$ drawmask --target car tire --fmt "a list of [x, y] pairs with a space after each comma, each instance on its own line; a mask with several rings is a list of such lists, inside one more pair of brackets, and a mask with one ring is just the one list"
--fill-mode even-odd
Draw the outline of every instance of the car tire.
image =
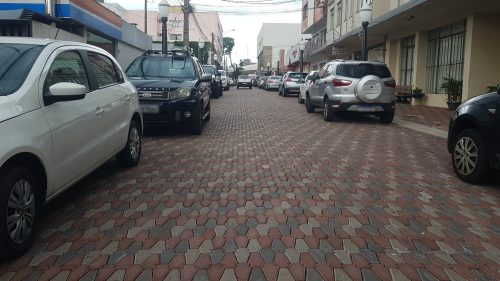
[[388, 124], [392, 123], [392, 122], [394, 118], [395, 113], [392, 111], [388, 111], [381, 113], [381, 115], [379, 117], [379, 121], [384, 124]]
[[209, 102], [206, 109], [208, 112], [207, 116], [205, 117], [204, 121], [210, 121], [211, 109], [211, 105], [210, 100]]
[[333, 120], [334, 118], [334, 113], [330, 106], [327, 98], [325, 98], [323, 104], [323, 120], [328, 122]]
[[238, 84], [237, 87], [238, 90], [240, 88]]
[[286, 89], [287, 88], [283, 88], [283, 97], [287, 97], [288, 93]]
[[306, 96], [305, 106], [307, 113], [314, 113], [315, 111], [315, 106], [310, 103], [310, 99], [309, 96]]
[[193, 114], [193, 117], [191, 121], [191, 126], [190, 130], [191, 134], [196, 135], [200, 135], [202, 131], [203, 122], [202, 113], [202, 107], [201, 105], [197, 106], [199, 107], [196, 114]]
[[250, 86], [249, 89], [252, 89], [252, 86]]
[[127, 138], [126, 146], [118, 153], [116, 157], [120, 165], [125, 167], [129, 167], [137, 165], [141, 157], [142, 145], [142, 131], [140, 125], [135, 121], [131, 121]]
[[304, 102], [304, 100], [302, 98], [300, 93], [299, 92], [298, 98], [298, 102], [299, 104], [303, 104]]
[[[25, 253], [32, 245], [36, 229], [38, 216], [40, 212], [42, 202], [40, 188], [37, 180], [31, 171], [27, 168], [23, 166], [12, 166], [3, 171], [0, 177], [0, 260], [14, 259]], [[12, 204], [23, 208], [22, 215], [18, 215], [14, 220], [11, 220], [11, 229], [14, 233], [10, 234], [7, 219], [8, 217], [12, 218], [20, 211], [16, 208], [12, 208]], [[23, 221], [22, 228], [29, 233], [20, 233], [21, 237], [12, 237], [15, 233], [16, 229], [21, 231], [21, 225], [17, 225], [18, 217]], [[23, 203], [12, 199], [23, 196]], [[11, 203], [9, 208], [9, 200]]]
[[[452, 151], [451, 155], [453, 168], [457, 176], [461, 179], [469, 183], [475, 184], [483, 182], [487, 178], [491, 171], [491, 167], [489, 165], [488, 155], [485, 144], [479, 132], [475, 129], [465, 129], [456, 137], [453, 143]], [[465, 165], [466, 159], [469, 165]], [[475, 155], [475, 157], [470, 155]], [[474, 165], [473, 167], [469, 166]], [[467, 169], [471, 168], [471, 170]]]

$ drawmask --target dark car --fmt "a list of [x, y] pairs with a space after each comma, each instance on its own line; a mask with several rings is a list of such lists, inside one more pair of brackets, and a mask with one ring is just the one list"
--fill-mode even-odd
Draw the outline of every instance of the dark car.
[[470, 183], [479, 183], [487, 179], [492, 169], [500, 169], [500, 89], [496, 92], [490, 93], [475, 97], [463, 103], [459, 107], [453, 114], [449, 123], [448, 142], [448, 150], [451, 154], [453, 167], [455, 172], [460, 179]]
[[185, 51], [149, 51], [132, 61], [126, 72], [130, 79], [137, 89], [145, 125], [158, 125], [180, 123], [187, 125], [193, 134], [201, 134], [203, 120], [209, 121], [210, 117], [210, 83], [212, 79], [211, 75], [204, 74], [198, 60]]
[[222, 73], [218, 72], [216, 65], [203, 65], [202, 67], [205, 73], [209, 74], [212, 76], [211, 87], [212, 96], [213, 98], [217, 98], [223, 95], [223, 87], [221, 79], [221, 74]]

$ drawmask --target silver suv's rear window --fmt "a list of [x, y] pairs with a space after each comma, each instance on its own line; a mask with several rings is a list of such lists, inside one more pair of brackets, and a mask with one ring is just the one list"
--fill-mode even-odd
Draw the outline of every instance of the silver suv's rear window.
[[305, 73], [290, 73], [288, 77], [290, 78], [301, 79], [299, 78], [304, 78], [308, 75]]
[[337, 75], [353, 78], [359, 79], [367, 75], [374, 75], [380, 78], [388, 78], [392, 77], [391, 73], [387, 66], [383, 65], [376, 65], [366, 63], [368, 64], [344, 64], [337, 67]]

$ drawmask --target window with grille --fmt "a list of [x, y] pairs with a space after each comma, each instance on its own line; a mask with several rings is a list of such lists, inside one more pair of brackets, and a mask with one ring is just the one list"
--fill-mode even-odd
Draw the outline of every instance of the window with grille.
[[411, 36], [406, 38], [402, 39], [401, 52], [400, 78], [399, 84], [403, 86], [412, 86], [412, 79], [414, 64], [415, 36]]
[[430, 31], [428, 35], [427, 71], [427, 78], [426, 91], [430, 93], [443, 93], [441, 86], [444, 78], [449, 77], [461, 81], [463, 76], [464, 51], [465, 47], [466, 19]]

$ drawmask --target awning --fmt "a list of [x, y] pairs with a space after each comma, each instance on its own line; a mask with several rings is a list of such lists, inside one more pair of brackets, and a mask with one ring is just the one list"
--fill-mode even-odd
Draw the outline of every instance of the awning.
[[19, 20], [30, 21], [32, 20], [48, 24], [61, 21], [60, 19], [53, 17], [47, 14], [44, 14], [25, 9], [21, 9], [17, 10], [0, 10], [0, 21], [17, 21]]

